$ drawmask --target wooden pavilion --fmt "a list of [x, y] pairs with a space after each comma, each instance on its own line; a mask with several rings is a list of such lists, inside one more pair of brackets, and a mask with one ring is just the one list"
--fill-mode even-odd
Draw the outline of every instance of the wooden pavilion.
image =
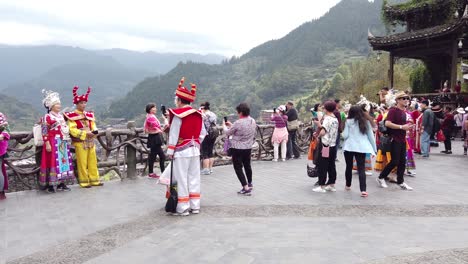
[[468, 7], [467, 9], [468, 0], [412, 0], [406, 3], [392, 6], [385, 2], [383, 8], [383, 18], [390, 24], [394, 26], [399, 25], [406, 26], [405, 32], [380, 37], [374, 36], [369, 30], [369, 35], [368, 40], [373, 50], [390, 52], [390, 64], [389, 77], [390, 87], [394, 86], [394, 64], [396, 58], [405, 58], [418, 59], [424, 62], [432, 78], [432, 91], [440, 89], [445, 81], [448, 81], [449, 88], [453, 89], [457, 82], [457, 66], [461, 58], [468, 58]]

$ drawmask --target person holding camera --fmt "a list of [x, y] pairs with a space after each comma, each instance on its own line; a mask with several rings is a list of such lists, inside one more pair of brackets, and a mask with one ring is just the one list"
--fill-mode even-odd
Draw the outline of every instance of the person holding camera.
[[286, 108], [283, 104], [277, 108], [279, 109], [274, 108], [273, 113], [271, 117], [271, 121], [274, 122], [275, 126], [272, 136], [272, 141], [274, 148], [274, 157], [273, 161], [276, 162], [278, 161], [279, 151], [279, 147], [281, 144], [281, 155], [282, 161], [286, 161], [286, 157], [288, 137], [287, 123], [288, 117], [285, 113]]
[[104, 184], [100, 180], [97, 164], [97, 159], [95, 145], [94, 141], [98, 133], [94, 113], [90, 111], [85, 111], [91, 89], [92, 88], [88, 87], [87, 93], [82, 95], [78, 95], [77, 92], [79, 88], [76, 85], [73, 89], [73, 102], [76, 106], [76, 110], [72, 112], [68, 112], [64, 113], [65, 117], [67, 120], [72, 143], [75, 149], [78, 171], [78, 179], [80, 187], [85, 188], [90, 188], [93, 186], [103, 186]]
[[[147, 104], [145, 109], [147, 114], [144, 127], [145, 132], [148, 136], [147, 146], [150, 150], [148, 158], [148, 164], [149, 172], [148, 177], [158, 179], [160, 176], [154, 173], [154, 162], [156, 161], [156, 157], [159, 156], [160, 170], [162, 174], [165, 168], [165, 155], [162, 146], [164, 144], [163, 133], [164, 128], [161, 124], [156, 116], [157, 111], [156, 104], [152, 103]], [[163, 105], [161, 110], [166, 109]], [[166, 120], [166, 119], [163, 114], [163, 119]]]
[[233, 123], [230, 122], [225, 119], [223, 129], [227, 138], [228, 137], [232, 136], [231, 143], [231, 149], [233, 166], [236, 174], [242, 187], [238, 194], [247, 196], [251, 195], [253, 187], [252, 180], [251, 155], [252, 145], [254, 145], [257, 126], [255, 120], [250, 115], [250, 108], [247, 103], [241, 103], [236, 108], [239, 119]]

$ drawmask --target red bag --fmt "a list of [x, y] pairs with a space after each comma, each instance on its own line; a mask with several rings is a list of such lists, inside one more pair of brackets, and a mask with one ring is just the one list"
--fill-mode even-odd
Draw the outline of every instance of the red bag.
[[436, 135], [436, 140], [439, 142], [443, 142], [447, 139], [446, 138], [442, 130], [439, 130]]

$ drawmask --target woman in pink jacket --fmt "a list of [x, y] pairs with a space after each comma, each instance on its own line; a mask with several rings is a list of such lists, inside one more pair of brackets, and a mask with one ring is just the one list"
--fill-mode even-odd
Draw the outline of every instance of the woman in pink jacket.
[[146, 134], [148, 134], [148, 138], [147, 147], [151, 150], [148, 157], [149, 177], [158, 179], [160, 176], [154, 173], [154, 163], [157, 156], [159, 156], [160, 168], [162, 174], [165, 168], [164, 164], [165, 162], [165, 155], [162, 149], [163, 141], [163, 130], [164, 130], [156, 116], [157, 109], [155, 103], [151, 103], [146, 106], [146, 111], [147, 115], [146, 117], [144, 129]]

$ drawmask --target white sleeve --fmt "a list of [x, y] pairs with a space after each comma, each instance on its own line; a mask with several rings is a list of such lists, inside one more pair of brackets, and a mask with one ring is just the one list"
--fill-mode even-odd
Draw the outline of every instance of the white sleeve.
[[175, 116], [174, 115], [172, 122], [170, 126], [170, 129], [168, 143], [168, 147], [167, 154], [169, 155], [173, 155], [178, 141], [182, 121], [179, 117]]
[[203, 123], [202, 123], [200, 135], [199, 137], [200, 143], [203, 141], [207, 134], [206, 128], [205, 127]]

